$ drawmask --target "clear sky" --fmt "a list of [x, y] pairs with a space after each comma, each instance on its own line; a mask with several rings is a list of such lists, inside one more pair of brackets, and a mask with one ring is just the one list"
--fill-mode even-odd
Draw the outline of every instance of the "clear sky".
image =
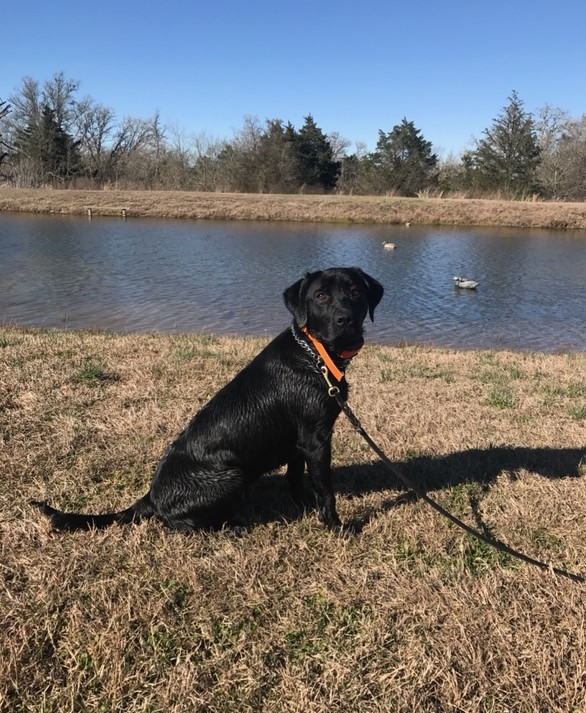
[[114, 110], [118, 118], [129, 116], [147, 118], [159, 110], [163, 123], [179, 126], [189, 134], [204, 132], [214, 138], [231, 138], [247, 115], [291, 121], [298, 129], [309, 112], [326, 133], [335, 131], [348, 140], [375, 149], [379, 129], [388, 132], [406, 116], [442, 156], [462, 151], [489, 126], [515, 89], [529, 112], [548, 104], [566, 110], [576, 118], [586, 113], [586, 0], [471, 0], [370, 0], [309, 0], [281, 1], [176, 0], [83, 2], [34, 0], [7, 0], [0, 15], [0, 99], [7, 99], [28, 75], [41, 82], [59, 72], [81, 81], [81, 92]]

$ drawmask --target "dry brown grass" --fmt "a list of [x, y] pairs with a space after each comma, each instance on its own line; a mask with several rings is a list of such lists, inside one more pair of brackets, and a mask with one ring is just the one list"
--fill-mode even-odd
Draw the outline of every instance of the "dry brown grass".
[[94, 215], [120, 216], [124, 210], [128, 217], [148, 217], [239, 220], [307, 221], [355, 223], [500, 226], [526, 228], [573, 229], [586, 230], [586, 203], [527, 202], [499, 200], [424, 198], [294, 195], [231, 194], [170, 191], [99, 191], [20, 189], [0, 188], [0, 211], [66, 214], [86, 214], [91, 209]]
[[[114, 335], [2, 328], [0, 338], [0, 711], [251, 712], [367, 711], [565, 712], [586, 710], [586, 588], [516, 562], [472, 540], [420, 502], [401, 502], [401, 490], [344, 420], [339, 421], [334, 442], [335, 479], [342, 518], [364, 521], [363, 534], [343, 538], [323, 530], [314, 514], [295, 516], [281, 475], [263, 478], [254, 492], [252, 531], [236, 539], [225, 533], [169, 534], [155, 521], [97, 532], [55, 535], [27, 502], [46, 497], [58, 506], [100, 511], [127, 505], [145, 492], [161, 451], [192, 414], [258, 350], [262, 341], [208, 336]], [[530, 554], [586, 573], [586, 356], [495, 352], [461, 352], [419, 347], [384, 347], [370, 344], [351, 366], [352, 405], [372, 434], [406, 473], [424, 483], [444, 506]]]

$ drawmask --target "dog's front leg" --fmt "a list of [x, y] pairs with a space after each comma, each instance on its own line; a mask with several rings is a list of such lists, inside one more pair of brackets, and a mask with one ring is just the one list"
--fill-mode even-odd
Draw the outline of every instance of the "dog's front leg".
[[341, 527], [341, 522], [337, 514], [331, 474], [331, 433], [325, 437], [315, 434], [308, 434], [300, 447], [304, 455], [309, 476], [316, 495], [320, 518], [329, 529], [337, 529]]
[[296, 449], [294, 453], [290, 458], [287, 464], [287, 468], [286, 475], [292, 499], [299, 508], [304, 508], [308, 506], [306, 499], [303, 483], [303, 475], [305, 467], [305, 460], [301, 451]]

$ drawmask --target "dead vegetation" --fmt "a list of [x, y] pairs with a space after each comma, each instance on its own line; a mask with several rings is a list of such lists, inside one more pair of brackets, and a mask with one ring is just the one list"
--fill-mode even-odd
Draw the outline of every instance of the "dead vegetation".
[[[282, 475], [263, 477], [252, 496], [250, 533], [237, 537], [222, 533], [169, 534], [155, 521], [97, 532], [55, 535], [27, 502], [46, 497], [60, 507], [100, 511], [127, 505], [147, 490], [154, 467], [165, 446], [204, 402], [258, 351], [261, 341], [210, 336], [116, 335], [2, 328], [0, 338], [0, 711], [244, 712], [249, 711], [382, 711], [555, 712], [586, 711], [586, 588], [516, 562], [465, 535], [422, 503], [411, 501], [342, 418], [334, 438], [335, 479], [341, 518], [364, 523], [362, 535], [341, 537], [323, 530], [313, 512], [301, 518], [290, 502]], [[396, 463], [454, 513], [533, 555], [586, 574], [586, 355], [456, 351], [419, 347], [386, 347], [369, 344], [350, 367], [351, 403], [369, 431]]]
[[93, 215], [162, 218], [277, 221], [309, 221], [351, 223], [457, 225], [584, 230], [586, 226], [586, 203], [533, 202], [452, 198], [411, 198], [333, 195], [290, 195], [206, 193], [171, 191], [56, 190], [0, 188], [0, 211], [85, 215], [91, 210]]

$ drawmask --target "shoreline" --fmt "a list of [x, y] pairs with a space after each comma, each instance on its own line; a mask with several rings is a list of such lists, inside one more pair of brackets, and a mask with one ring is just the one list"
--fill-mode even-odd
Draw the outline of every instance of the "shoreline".
[[[22, 324], [16, 322], [0, 321], [0, 340], [3, 332], [17, 332], [45, 337], [55, 334], [84, 335], [109, 338], [197, 339], [209, 339], [213, 341], [253, 342], [263, 345], [278, 335], [279, 330], [273, 334], [263, 334], [211, 331], [207, 330], [187, 331], [167, 331], [160, 329], [147, 329], [139, 330], [125, 329], [121, 330], [104, 327], [71, 327], [60, 325]], [[536, 356], [567, 357], [586, 355], [585, 349], [559, 347], [550, 349], [526, 348], [503, 345], [482, 346], [458, 346], [425, 341], [409, 340], [401, 338], [391, 342], [381, 341], [369, 336], [366, 344], [378, 349], [435, 351], [453, 354], [508, 354], [527, 357]], [[284, 322], [281, 331], [288, 328], [288, 324]]]
[[586, 231], [586, 203], [563, 203], [451, 198], [414, 198], [332, 195], [232, 194], [177, 191], [86, 190], [19, 189], [2, 187], [0, 191], [0, 212], [137, 218], [309, 222], [394, 225], [419, 225], [530, 228], [554, 230]]

